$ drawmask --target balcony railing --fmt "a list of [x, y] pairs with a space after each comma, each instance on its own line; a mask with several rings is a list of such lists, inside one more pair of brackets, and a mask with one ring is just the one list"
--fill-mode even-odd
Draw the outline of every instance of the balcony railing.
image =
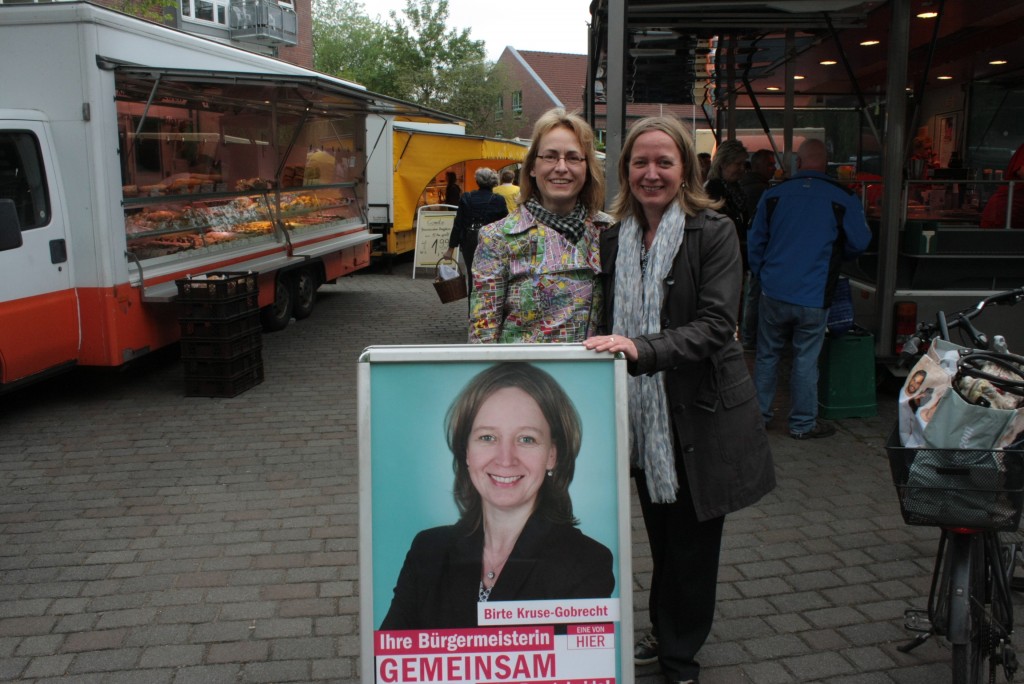
[[275, 0], [232, 0], [230, 7], [230, 35], [232, 39], [255, 42], [266, 45], [297, 45], [297, 20], [295, 12], [290, 8], [281, 5]]

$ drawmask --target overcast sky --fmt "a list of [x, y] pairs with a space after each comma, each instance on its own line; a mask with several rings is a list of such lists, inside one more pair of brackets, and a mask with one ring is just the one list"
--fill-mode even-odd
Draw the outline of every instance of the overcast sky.
[[[506, 46], [510, 45], [518, 50], [528, 50], [577, 54], [587, 54], [587, 25], [590, 19], [589, 8], [591, 0], [448, 0], [449, 12], [448, 27], [458, 29], [469, 28], [472, 39], [484, 41], [488, 60], [496, 61]], [[361, 0], [368, 15], [373, 19], [378, 14], [382, 20], [388, 19], [388, 11], [394, 9], [401, 14], [406, 4], [405, 0]]]

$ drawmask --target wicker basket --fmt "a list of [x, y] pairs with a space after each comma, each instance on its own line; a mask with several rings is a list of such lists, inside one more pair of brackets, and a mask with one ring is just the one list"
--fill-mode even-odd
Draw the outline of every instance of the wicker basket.
[[461, 265], [458, 261], [454, 261], [458, 269], [459, 276], [446, 280], [442, 279], [440, 273], [440, 264], [445, 259], [439, 259], [435, 267], [435, 278], [433, 282], [434, 287], [442, 303], [450, 303], [467, 297], [467, 292], [466, 279]]

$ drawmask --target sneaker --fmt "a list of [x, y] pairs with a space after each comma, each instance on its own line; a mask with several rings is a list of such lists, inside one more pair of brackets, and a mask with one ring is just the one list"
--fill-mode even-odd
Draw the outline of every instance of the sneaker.
[[651, 632], [647, 632], [634, 646], [634, 663], [637, 665], [646, 665], [655, 663], [658, 659], [658, 642], [656, 637]]
[[835, 426], [827, 423], [817, 422], [811, 430], [801, 433], [790, 431], [790, 437], [798, 440], [822, 438], [830, 437], [835, 434], [836, 430]]

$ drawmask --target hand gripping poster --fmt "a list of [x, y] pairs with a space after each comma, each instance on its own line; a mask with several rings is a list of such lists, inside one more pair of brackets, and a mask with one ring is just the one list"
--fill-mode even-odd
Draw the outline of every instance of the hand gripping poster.
[[369, 347], [360, 358], [359, 374], [361, 662], [363, 682], [437, 684], [610, 684], [632, 681], [632, 615], [625, 384], [625, 360], [571, 344]]

